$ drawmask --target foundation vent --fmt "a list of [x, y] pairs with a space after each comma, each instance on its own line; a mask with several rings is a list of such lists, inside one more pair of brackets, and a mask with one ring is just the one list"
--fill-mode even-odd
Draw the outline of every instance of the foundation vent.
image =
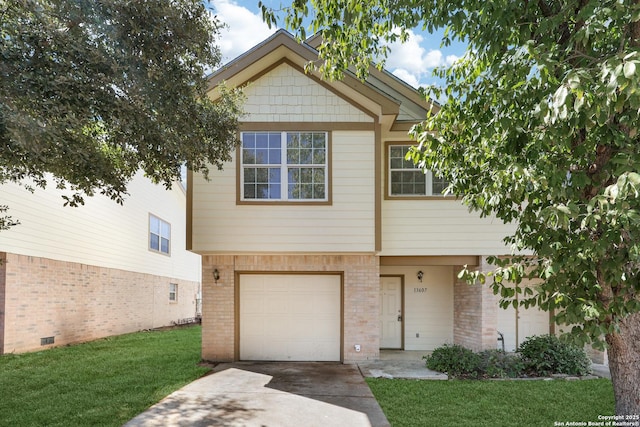
[[54, 344], [54, 337], [52, 336], [50, 337], [45, 337], [41, 338], [41, 346], [47, 345]]

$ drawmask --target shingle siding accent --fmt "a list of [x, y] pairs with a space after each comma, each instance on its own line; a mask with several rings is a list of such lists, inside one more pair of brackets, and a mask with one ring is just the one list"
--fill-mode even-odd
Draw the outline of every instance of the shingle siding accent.
[[371, 123], [373, 119], [346, 101], [311, 79], [306, 75], [287, 64], [281, 64], [246, 87], [244, 109], [250, 121], [265, 122], [354, 122]]

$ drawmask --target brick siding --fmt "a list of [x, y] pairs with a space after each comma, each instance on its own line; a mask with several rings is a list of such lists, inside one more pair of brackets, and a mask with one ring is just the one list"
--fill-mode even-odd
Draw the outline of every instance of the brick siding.
[[[178, 320], [195, 317], [198, 283], [153, 275], [8, 253], [0, 269], [0, 304], [4, 297], [4, 306], [0, 305], [0, 335], [5, 334], [0, 351], [4, 353], [34, 351], [49, 347], [40, 345], [40, 338], [53, 336], [55, 340], [54, 346], [80, 342], [121, 334], [170, 325]], [[169, 302], [169, 283], [178, 283], [178, 302]]]
[[[490, 286], [477, 284], [471, 285], [455, 277], [454, 288], [454, 343], [461, 345], [476, 351], [496, 348], [497, 332], [497, 318], [499, 306], [499, 297], [493, 294]], [[490, 268], [483, 256], [481, 267], [485, 272]], [[462, 268], [456, 268], [456, 272]]]
[[[379, 266], [378, 257], [371, 255], [222, 255], [219, 256], [204, 255], [202, 259], [203, 273], [202, 357], [206, 360], [215, 361], [228, 361], [236, 359], [236, 323], [235, 290], [236, 272], [258, 271], [271, 273], [284, 272], [343, 272], [344, 276], [343, 361], [347, 363], [362, 360], [374, 360], [379, 358]], [[220, 277], [216, 284], [213, 275], [214, 269], [218, 269]], [[354, 344], [362, 345], [360, 353], [355, 352]]]
[[6, 280], [5, 282], [6, 268], [6, 253], [0, 253], [0, 354], [3, 354], [4, 343], [4, 339], [5, 299], [5, 288]]

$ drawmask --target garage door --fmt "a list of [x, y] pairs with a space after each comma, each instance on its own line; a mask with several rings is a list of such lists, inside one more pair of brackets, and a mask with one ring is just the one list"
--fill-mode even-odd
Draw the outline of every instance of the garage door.
[[341, 278], [337, 275], [306, 275], [242, 274], [239, 281], [239, 326], [240, 360], [301, 361], [340, 361], [341, 315]]

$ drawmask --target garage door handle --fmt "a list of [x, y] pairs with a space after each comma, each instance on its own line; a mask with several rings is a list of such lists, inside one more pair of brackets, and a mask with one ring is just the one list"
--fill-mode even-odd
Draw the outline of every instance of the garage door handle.
[[398, 320], [400, 323], [402, 320], [402, 315], [398, 315], [397, 321]]

